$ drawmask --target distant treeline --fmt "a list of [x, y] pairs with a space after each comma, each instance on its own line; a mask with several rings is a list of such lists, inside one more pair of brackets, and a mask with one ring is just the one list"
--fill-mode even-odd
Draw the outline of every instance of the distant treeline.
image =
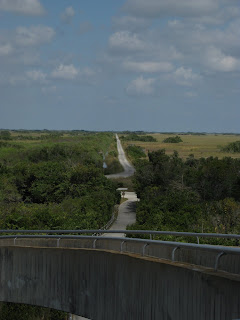
[[147, 135], [138, 135], [134, 133], [130, 134], [124, 136], [121, 136], [121, 140], [126, 141], [135, 141], [152, 142], [157, 142], [157, 141], [153, 136]]

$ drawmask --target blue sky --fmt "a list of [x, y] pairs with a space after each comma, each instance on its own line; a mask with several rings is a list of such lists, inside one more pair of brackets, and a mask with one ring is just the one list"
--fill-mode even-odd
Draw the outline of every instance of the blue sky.
[[118, 1], [106, 0], [97, 1], [63, 0], [0, 0], [0, 128], [19, 129], [58, 129], [174, 131], [239, 132], [240, 102], [240, 2], [236, 0], [125, 0]]

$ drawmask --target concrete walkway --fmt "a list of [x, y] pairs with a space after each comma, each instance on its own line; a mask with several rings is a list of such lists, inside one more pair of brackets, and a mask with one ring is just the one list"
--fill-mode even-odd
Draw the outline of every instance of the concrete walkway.
[[[125, 198], [129, 200], [122, 203], [119, 207], [118, 217], [117, 218], [113, 225], [108, 229], [110, 230], [126, 230], [127, 225], [130, 225], [136, 222], [136, 208], [137, 196], [135, 192], [125, 192]], [[117, 237], [125, 237], [125, 233], [119, 234], [111, 233], [107, 233], [102, 236]]]
[[[136, 222], [136, 208], [137, 196], [135, 192], [125, 192], [125, 199], [129, 199], [122, 203], [119, 207], [119, 211], [117, 219], [110, 228], [109, 230], [126, 230], [127, 225], [132, 224]], [[125, 178], [133, 175], [135, 171], [134, 167], [129, 163], [126, 157], [119, 138], [117, 134], [116, 135], [117, 145], [119, 162], [120, 162], [124, 169], [124, 171], [120, 173], [116, 174], [106, 175], [107, 178], [116, 178], [123, 177]], [[111, 233], [107, 233], [102, 236], [117, 237], [125, 237], [125, 233], [119, 234]], [[88, 320], [88, 319], [75, 315], [71, 315], [69, 320]]]
[[[129, 200], [122, 203], [119, 207], [118, 217], [109, 230], [126, 230], [127, 225], [128, 225], [132, 224], [136, 222], [136, 204], [138, 200], [135, 192], [125, 192], [125, 196], [124, 197]], [[105, 233], [107, 234], [103, 234], [103, 236], [114, 237], [125, 237], [124, 233], [120, 234], [110, 233]], [[80, 316], [72, 315], [69, 320], [89, 320]]]

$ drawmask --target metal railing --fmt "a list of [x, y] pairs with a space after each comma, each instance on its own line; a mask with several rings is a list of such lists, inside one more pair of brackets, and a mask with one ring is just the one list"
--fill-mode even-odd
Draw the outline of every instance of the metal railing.
[[[0, 234], [38, 234], [94, 234], [92, 235], [101, 234], [114, 233], [118, 234], [119, 233], [127, 235], [131, 234], [148, 235], [152, 241], [154, 235], [159, 235], [157, 236], [163, 235], [167, 236], [167, 235], [179, 237], [195, 237], [199, 245], [200, 241], [200, 238], [216, 238], [233, 239], [240, 240], [240, 235], [234, 234], [228, 234], [206, 233], [197, 233], [185, 232], [163, 231], [141, 230], [110, 230], [103, 229], [99, 230], [0, 230]], [[112, 220], [114, 217], [112, 215]]]
[[[227, 234], [197, 233], [175, 232], [166, 231], [134, 230], [0, 230], [0, 234], [8, 234], [0, 236], [0, 240], [9, 239], [13, 239], [13, 245], [16, 246], [18, 239], [56, 239], [56, 247], [60, 247], [60, 240], [91, 240], [90, 248], [97, 249], [97, 244], [99, 240], [105, 241], [106, 240], [111, 242], [116, 241], [120, 242], [119, 247], [113, 249], [122, 253], [123, 251], [128, 252], [127, 250], [123, 250], [124, 244], [129, 244], [136, 243], [141, 246], [141, 255], [146, 257], [147, 246], [149, 249], [151, 245], [170, 247], [171, 253], [171, 259], [174, 263], [176, 260], [176, 252], [186, 249], [191, 249], [213, 253], [215, 261], [213, 268], [217, 272], [219, 265], [220, 258], [226, 255], [236, 255], [240, 257], [240, 248], [214, 245], [199, 244], [199, 237], [240, 239], [240, 235]], [[172, 241], [167, 241], [147, 239], [131, 238], [126, 238], [89, 235], [90, 234], [96, 234], [96, 233], [100, 234], [115, 233], [134, 234], [163, 235], [198, 237], [198, 244]], [[99, 247], [100, 250], [105, 248]], [[86, 235], [78, 235], [80, 234], [88, 234]]]

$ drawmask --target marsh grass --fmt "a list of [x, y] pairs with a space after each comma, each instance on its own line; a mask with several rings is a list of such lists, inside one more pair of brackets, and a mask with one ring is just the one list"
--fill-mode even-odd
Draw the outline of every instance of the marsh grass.
[[[195, 158], [199, 158], [203, 157], [206, 158], [211, 156], [221, 158], [225, 157], [240, 158], [240, 154], [232, 153], [227, 153], [222, 151], [222, 147], [224, 147], [228, 144], [237, 140], [238, 140], [238, 136], [234, 135], [217, 134], [195, 135], [180, 135], [183, 142], [176, 144], [169, 143], [165, 143], [162, 141], [172, 135], [168, 134], [160, 134], [156, 133], [151, 135], [158, 140], [155, 142], [142, 142], [134, 141], [135, 145], [142, 147], [146, 153], [157, 150], [161, 149], [165, 149], [167, 155], [172, 154], [175, 149], [179, 154], [179, 156], [185, 159], [190, 155], [188, 154], [194, 154]], [[132, 141], [124, 141], [123, 144], [125, 149], [133, 143]]]

